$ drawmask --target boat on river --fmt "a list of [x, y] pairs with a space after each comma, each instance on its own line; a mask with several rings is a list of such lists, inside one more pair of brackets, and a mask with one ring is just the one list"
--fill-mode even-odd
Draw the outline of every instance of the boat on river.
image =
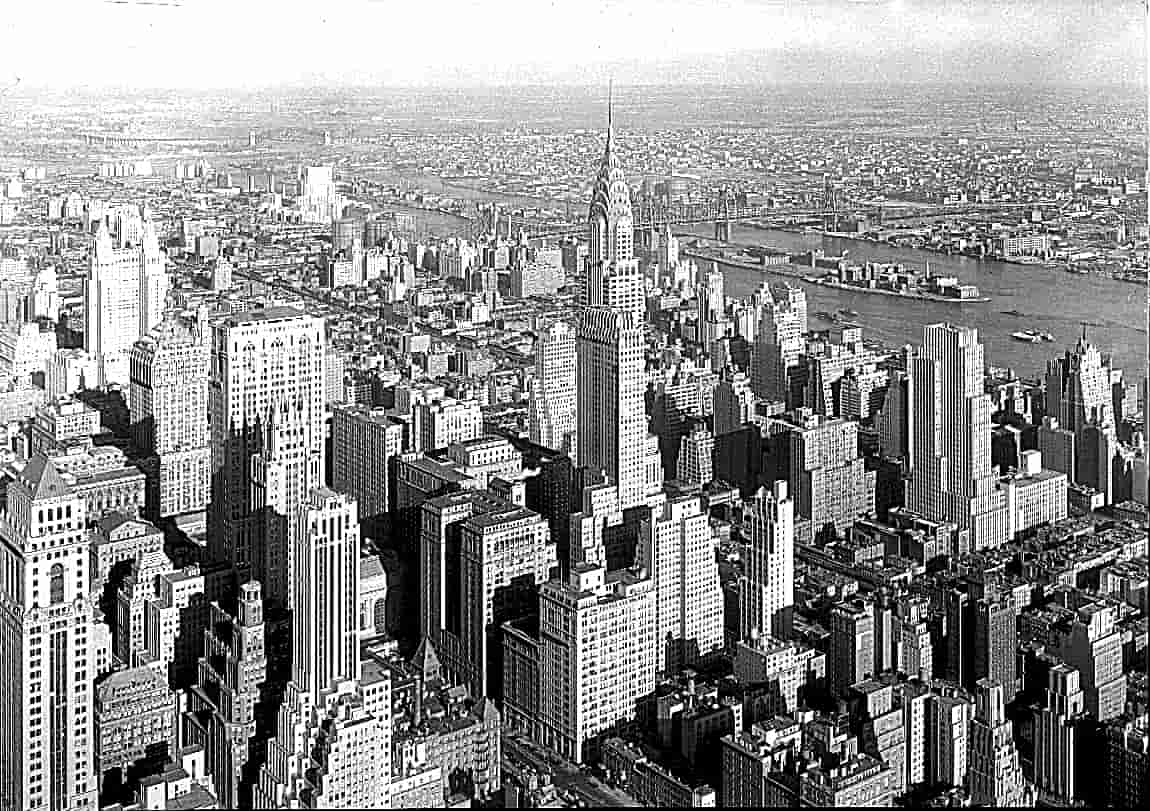
[[1041, 334], [1031, 330], [1022, 330], [1020, 331], [1011, 332], [1011, 337], [1016, 340], [1024, 342], [1038, 343], [1044, 340]]

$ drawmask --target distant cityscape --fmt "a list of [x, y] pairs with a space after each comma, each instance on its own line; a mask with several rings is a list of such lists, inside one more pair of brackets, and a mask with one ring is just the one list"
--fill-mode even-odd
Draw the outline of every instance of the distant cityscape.
[[6, 435], [0, 462], [0, 809], [627, 807], [1142, 807], [1148, 795], [1147, 655], [1150, 407], [1146, 107], [1136, 93], [1038, 90], [813, 96], [808, 89], [716, 92], [712, 110], [684, 90], [611, 87], [563, 100], [547, 91], [382, 97], [362, 93], [221, 94], [199, 118], [187, 101], [0, 98], [0, 401]]

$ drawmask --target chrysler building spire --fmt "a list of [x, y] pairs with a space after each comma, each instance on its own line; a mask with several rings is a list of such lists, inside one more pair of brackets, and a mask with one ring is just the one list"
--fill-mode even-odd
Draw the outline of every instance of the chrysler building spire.
[[613, 121], [613, 86], [609, 89], [607, 134], [604, 154], [595, 182], [589, 214], [590, 234], [589, 260], [592, 268], [602, 264], [631, 260], [633, 251], [633, 222], [629, 188], [614, 150]]
[[609, 79], [609, 86], [607, 112], [607, 131], [606, 152], [609, 160], [611, 151], [613, 136], [613, 79]]

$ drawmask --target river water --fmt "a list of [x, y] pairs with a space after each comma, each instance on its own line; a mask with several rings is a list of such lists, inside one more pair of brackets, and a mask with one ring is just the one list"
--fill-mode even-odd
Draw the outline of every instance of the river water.
[[[985, 347], [986, 363], [1011, 368], [1025, 377], [1042, 373], [1047, 361], [1074, 344], [1087, 321], [1088, 340], [1113, 357], [1114, 364], [1135, 381], [1147, 373], [1147, 291], [1143, 285], [1037, 267], [943, 255], [920, 250], [807, 234], [734, 226], [731, 241], [748, 245], [764, 244], [794, 253], [820, 247], [836, 256], [846, 251], [851, 260], [898, 262], [921, 269], [928, 261], [932, 274], [957, 276], [961, 281], [977, 285], [982, 295], [992, 299], [986, 303], [960, 304], [907, 300], [804, 284], [810, 313], [848, 308], [857, 311], [863, 334], [893, 345], [921, 343], [923, 325], [946, 321], [976, 328]], [[746, 296], [767, 277], [750, 269], [724, 268], [727, 296]], [[1024, 328], [1052, 334], [1056, 341], [1031, 344], [1012, 339], [1009, 334]], [[692, 232], [706, 237], [710, 229], [702, 226]], [[1003, 313], [1012, 309], [1024, 313], [1023, 318]]]
[[[812, 326], [819, 324], [812, 313], [848, 308], [860, 313], [852, 320], [862, 325], [864, 337], [873, 337], [889, 345], [920, 344], [924, 325], [946, 321], [976, 328], [985, 347], [986, 363], [1010, 368], [1023, 377], [1041, 375], [1048, 361], [1076, 343], [1086, 321], [1089, 340], [1111, 356], [1116, 367], [1124, 369], [1128, 379], [1139, 380], [1147, 373], [1147, 289], [1142, 285], [1085, 275], [1070, 274], [1060, 270], [945, 255], [866, 242], [734, 225], [731, 241], [744, 245], [767, 245], [794, 253], [821, 247], [831, 256], [847, 252], [850, 260], [898, 262], [921, 268], [928, 261], [933, 274], [957, 276], [962, 282], [976, 284], [989, 303], [957, 304], [898, 299], [804, 284]], [[459, 198], [522, 206], [535, 201], [473, 189], [462, 189], [423, 178], [419, 185], [430, 186], [432, 191]], [[727, 296], [747, 296], [766, 279], [778, 279], [750, 270], [724, 268]], [[415, 211], [423, 233], [446, 236], [459, 233], [462, 223], [458, 218], [433, 212]], [[1010, 333], [1024, 328], [1052, 334], [1056, 341], [1032, 344], [1012, 340]], [[712, 227], [701, 224], [689, 233], [709, 239]], [[1004, 314], [1012, 309], [1025, 314], [1021, 317]]]

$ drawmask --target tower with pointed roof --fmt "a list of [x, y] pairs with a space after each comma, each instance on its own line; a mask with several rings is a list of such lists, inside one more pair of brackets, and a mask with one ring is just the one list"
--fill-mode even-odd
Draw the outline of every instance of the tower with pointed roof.
[[0, 602], [0, 768], [0, 805], [9, 809], [95, 808], [97, 783], [93, 768], [92, 682], [94, 678], [93, 617], [89, 594], [89, 549], [85, 527], [84, 500], [74, 492], [47, 457], [37, 453], [8, 486], [7, 504], [0, 516]]
[[114, 383], [126, 386], [129, 381], [129, 353], [133, 343], [161, 322], [170, 282], [154, 225], [149, 214], [142, 220], [142, 232], [137, 244], [128, 244], [115, 247], [105, 221], [101, 220], [96, 234], [84, 287], [85, 310], [84, 347], [95, 363], [99, 385], [103, 386]]
[[[1114, 376], [1109, 360], [1088, 339], [1085, 324], [1079, 339], [1073, 348], [1048, 363], [1046, 378], [1046, 410], [1048, 415], [1056, 419], [1058, 427], [1073, 442], [1073, 460], [1070, 470], [1066, 470], [1072, 482], [1094, 488], [1103, 493], [1108, 504], [1113, 500], [1116, 484], [1112, 469], [1119, 450], [1112, 389]], [[1040, 448], [1048, 436], [1049, 429], [1040, 431]]]
[[604, 154], [594, 183], [588, 217], [589, 243], [585, 303], [632, 311], [642, 318], [645, 306], [644, 282], [634, 252], [634, 221], [628, 184], [615, 149], [613, 122], [613, 102], [608, 98], [608, 124]]
[[629, 189], [614, 148], [613, 105], [609, 98], [607, 135], [604, 155], [595, 181], [589, 213], [589, 248], [584, 303], [576, 335], [577, 449], [579, 465], [604, 474], [618, 488], [619, 501], [625, 509], [644, 503], [651, 489], [661, 489], [661, 472], [655, 471], [656, 484], [646, 466], [648, 443], [645, 395], [644, 281], [633, 253], [634, 227]]

